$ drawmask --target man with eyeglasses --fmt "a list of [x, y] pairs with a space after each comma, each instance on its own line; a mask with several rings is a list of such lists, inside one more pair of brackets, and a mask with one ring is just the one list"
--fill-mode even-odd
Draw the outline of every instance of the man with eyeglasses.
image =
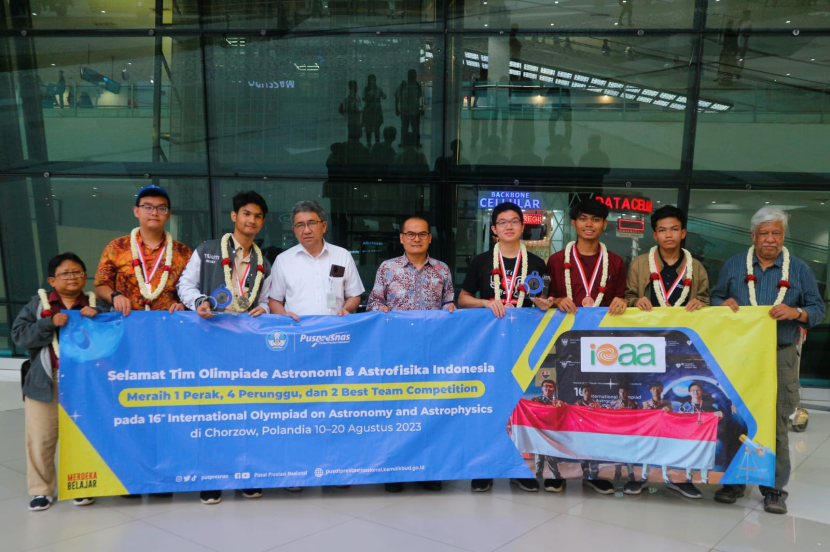
[[336, 315], [341, 316], [354, 313], [359, 305], [361, 295], [365, 290], [350, 251], [326, 242], [324, 236], [327, 229], [326, 213], [316, 201], [299, 201], [292, 209], [293, 230], [299, 244], [280, 254], [275, 261], [274, 273], [269, 294], [271, 313], [287, 315], [299, 321], [301, 316], [326, 315]]
[[[825, 305], [818, 288], [815, 276], [807, 264], [801, 259], [791, 256], [784, 244], [789, 215], [781, 209], [764, 206], [752, 216], [750, 234], [753, 244], [746, 253], [740, 253], [727, 260], [720, 272], [717, 285], [711, 295], [711, 305], [728, 307], [734, 312], [738, 312], [740, 306], [772, 305], [768, 314], [777, 321], [777, 393], [776, 416], [776, 461], [774, 487], [761, 486], [759, 489], [764, 496], [764, 508], [767, 513], [787, 514], [786, 500], [788, 493], [784, 489], [789, 480], [791, 468], [788, 440], [789, 418], [799, 401], [800, 332], [821, 323], [825, 315]], [[746, 485], [723, 485], [715, 496], [715, 500], [724, 503], [734, 503], [746, 493]]]
[[[506, 202], [496, 206], [491, 215], [491, 230], [498, 239], [492, 250], [475, 256], [470, 263], [460, 292], [458, 304], [460, 308], [489, 308], [498, 319], [506, 315], [506, 308], [531, 308], [535, 306], [545, 311], [553, 305], [553, 299], [546, 297], [529, 297], [523, 285], [526, 278], [536, 275], [547, 285], [550, 281], [546, 264], [542, 259], [528, 251], [522, 241], [524, 226], [522, 209], [514, 203]], [[538, 492], [540, 483], [534, 478], [511, 479], [511, 483], [528, 492]], [[493, 479], [474, 479], [471, 483], [472, 492], [486, 492], [492, 488]]]
[[[427, 251], [432, 239], [427, 219], [414, 215], [405, 220], [400, 235], [400, 241], [406, 253], [402, 256], [384, 261], [378, 269], [374, 287], [368, 299], [367, 311], [391, 311], [440, 310], [455, 311], [454, 292], [451, 272], [446, 264], [429, 256]], [[428, 481], [423, 483], [424, 489], [430, 491], [441, 491], [442, 481]], [[402, 492], [403, 483], [385, 483], [385, 491], [390, 492]]]
[[172, 212], [169, 194], [164, 188], [152, 184], [139, 189], [133, 211], [140, 224], [129, 235], [117, 238], [109, 243], [102, 253], [94, 281], [96, 296], [101, 300], [112, 304], [115, 311], [120, 311], [125, 317], [133, 310], [167, 310], [171, 312], [184, 310], [176, 289], [178, 280], [187, 265], [192, 253], [189, 247], [173, 239], [165, 229]]

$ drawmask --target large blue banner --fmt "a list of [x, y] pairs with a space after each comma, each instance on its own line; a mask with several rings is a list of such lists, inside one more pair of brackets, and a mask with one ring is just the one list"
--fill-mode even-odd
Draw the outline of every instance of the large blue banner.
[[307, 317], [297, 323], [287, 317], [224, 314], [204, 321], [194, 313], [134, 312], [127, 317], [115, 312], [82, 319], [74, 310], [61, 336], [61, 498], [128, 493], [438, 480], [478, 477], [529, 477], [528, 467], [505, 429], [509, 418], [523, 391], [512, 371], [521, 369], [525, 383], [542, 361], [563, 314], [545, 314], [537, 309], [517, 310], [498, 320], [486, 308], [454, 312], [370, 313], [339, 317]]

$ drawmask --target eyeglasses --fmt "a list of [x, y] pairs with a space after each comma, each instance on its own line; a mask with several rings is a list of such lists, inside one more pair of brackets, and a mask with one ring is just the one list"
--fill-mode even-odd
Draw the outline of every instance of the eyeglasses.
[[292, 225], [295, 230], [303, 231], [307, 226], [310, 230], [314, 231], [318, 225], [324, 222], [313, 220], [306, 223], [299, 223]]
[[73, 271], [69, 272], [65, 272], [55, 275], [55, 277], [64, 280], [68, 280], [81, 278], [86, 276], [86, 273], [81, 271]]
[[428, 232], [422, 232], [416, 233], [411, 231], [409, 232], [402, 232], [401, 234], [408, 240], [414, 240], [416, 236], [422, 240], [424, 240], [431, 234]]
[[519, 226], [523, 223], [520, 219], [516, 218], [517, 219], [507, 220], [501, 220], [495, 223], [500, 228], [504, 228], [508, 226]]
[[162, 215], [166, 215], [171, 209], [167, 206], [163, 205], [159, 206], [155, 206], [150, 204], [145, 203], [138, 206], [146, 214], [150, 214], [156, 211]]

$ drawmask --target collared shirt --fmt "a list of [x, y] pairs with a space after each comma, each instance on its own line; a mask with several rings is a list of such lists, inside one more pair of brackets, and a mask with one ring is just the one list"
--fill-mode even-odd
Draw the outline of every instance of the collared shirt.
[[[678, 259], [674, 264], [669, 265], [658, 252], [664, 268], [659, 272], [667, 293], [678, 277], [678, 271], [682, 266], [685, 268], [685, 258], [681, 249], [681, 253]], [[668, 305], [673, 305], [679, 300], [684, 288], [683, 282], [680, 282], [671, 294], [667, 302]], [[659, 306], [659, 301], [653, 285], [647, 287], [650, 293], [649, 298], [653, 305]], [[687, 296], [686, 303], [694, 298]], [[682, 304], [677, 306], [683, 306]]]
[[[247, 294], [249, 290], [247, 274], [250, 267], [253, 246], [249, 250], [248, 255], [244, 255], [244, 247], [237, 244], [231, 235], [228, 242], [229, 250], [229, 257], [232, 250], [233, 252], [233, 261], [231, 275], [232, 287], [231, 291], [234, 298], [237, 299], [243, 294]], [[231, 304], [225, 307], [225, 311], [236, 312], [245, 312], [236, 303], [236, 301], [232, 301]], [[242, 293], [240, 293], [240, 282], [242, 286]], [[270, 311], [266, 308], [266, 312]]]
[[[129, 235], [112, 240], [102, 253], [94, 281], [95, 286], [107, 286], [120, 293], [130, 300], [132, 310], [144, 310], [144, 302], [135, 275]], [[166, 310], [179, 301], [176, 285], [192, 254], [189, 247], [174, 240], [170, 274], [164, 289], [159, 297], [151, 303], [150, 308], [154, 310]], [[148, 272], [151, 272], [160, 255], [164, 254], [149, 285], [154, 291], [164, 274], [163, 266], [167, 253], [166, 236], [157, 247], [151, 248], [142, 243], [140, 235], [136, 238], [143, 253]]]
[[[803, 260], [790, 255], [789, 282], [790, 286], [785, 295], [783, 303], [794, 308], [799, 307], [808, 313], [808, 323], [802, 323], [792, 320], [777, 321], [777, 338], [779, 346], [797, 343], [799, 327], [806, 329], [819, 324], [825, 316], [825, 304], [819, 292], [814, 274]], [[715, 306], [720, 305], [728, 298], [733, 298], [741, 306], [750, 306], [748, 285], [744, 280], [747, 275], [746, 260], [746, 253], [740, 253], [727, 260], [719, 275], [718, 282], [711, 296], [711, 304]], [[772, 265], [765, 270], [761, 268], [757, 256], [753, 256], [753, 274], [757, 279], [755, 283], [757, 305], [773, 305], [778, 293], [778, 284], [782, 278], [783, 252], [781, 252]]]
[[[609, 307], [613, 298], [625, 298], [626, 274], [625, 264], [622, 258], [608, 250], [608, 278], [606, 284], [606, 289], [601, 304], [594, 306]], [[548, 271], [551, 279], [550, 290], [550, 295], [556, 298], [567, 297], [564, 262], [565, 250], [563, 249], [550, 256], [547, 262]], [[587, 294], [579, 271], [576, 265], [576, 259], [572, 252], [570, 263], [570, 275], [573, 300], [578, 309], [581, 305]], [[585, 272], [586, 280], [590, 280], [599, 258], [599, 253], [591, 256], [578, 256]], [[602, 267], [600, 267], [589, 295], [594, 299], [598, 296], [602, 273]], [[576, 251], [576, 246], [572, 249]]]
[[659, 401], [652, 399], [642, 402], [642, 409], [647, 410], [655, 410], [660, 409], [669, 408], [669, 410], [673, 410], [671, 402], [665, 399], [660, 399]]
[[543, 395], [535, 397], [531, 398], [531, 401], [539, 403], [556, 407], [561, 407], [564, 403], [560, 400], [555, 397], [550, 399]]
[[[53, 314], [56, 314], [63, 310], [80, 310], [85, 307], [89, 306], [89, 299], [85, 292], [80, 294], [80, 295], [69, 309], [65, 306], [59, 294], [53, 290], [47, 294], [47, 299], [50, 305], [50, 309]], [[52, 365], [54, 367], [54, 371], [57, 371], [59, 366], [59, 360], [51, 344], [48, 347]], [[60, 328], [57, 328], [58, 332], [60, 332]]]
[[[361, 295], [365, 290], [351, 254], [346, 249], [324, 242], [322, 251], [314, 258], [300, 243], [279, 255], [275, 262], [268, 297], [283, 302], [285, 309], [300, 316], [321, 315], [335, 315], [344, 306], [346, 299]], [[344, 267], [344, 274], [340, 277], [331, 277], [333, 266]], [[328, 295], [333, 295], [334, 306], [329, 306]]]
[[429, 257], [419, 271], [406, 255], [397, 258], [386, 260], [380, 266], [377, 273], [374, 286], [368, 300], [367, 311], [376, 311], [385, 306], [394, 311], [431, 310], [447, 309], [453, 304], [454, 294], [451, 272], [445, 263]]

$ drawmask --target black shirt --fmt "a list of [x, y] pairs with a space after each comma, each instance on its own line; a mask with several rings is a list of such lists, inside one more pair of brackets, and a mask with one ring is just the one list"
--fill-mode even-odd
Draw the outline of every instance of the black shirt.
[[[685, 258], [682, 252], [677, 262], [672, 265], [667, 264], [658, 251], [660, 258], [664, 266], [660, 274], [667, 293], [678, 277], [678, 271], [683, 265]], [[684, 284], [681, 280], [670, 296], [666, 306], [673, 306], [679, 300], [684, 288]], [[654, 283], [650, 282], [648, 288], [650, 291], [649, 298], [653, 305], [659, 306], [659, 300], [654, 288]], [[691, 298], [687, 297], [683, 304], [685, 304]], [[685, 274], [685, 266], [683, 268]]]
[[[493, 270], [493, 250], [474, 256], [469, 266], [466, 276], [461, 288], [474, 296], [478, 294], [479, 298], [489, 300], [495, 298], [492, 270]], [[540, 257], [528, 252], [528, 276], [537, 273], [543, 280], [545, 287], [543, 297], [547, 298], [550, 281], [546, 264]], [[512, 277], [515, 269], [516, 259], [504, 257], [505, 269], [508, 277]], [[521, 280], [514, 285], [512, 300], [517, 301], [520, 291]], [[534, 306], [530, 299], [530, 295], [526, 294], [522, 307], [526, 308]], [[504, 300], [506, 292], [506, 284], [504, 278], [500, 278], [502, 290], [500, 295]]]

